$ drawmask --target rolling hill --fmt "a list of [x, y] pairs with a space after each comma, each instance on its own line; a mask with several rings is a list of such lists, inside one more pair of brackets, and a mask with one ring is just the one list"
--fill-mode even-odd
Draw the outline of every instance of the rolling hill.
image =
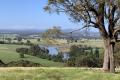
[[1, 60], [6, 64], [7, 64], [13, 61], [25, 60], [28, 61], [35, 63], [38, 63], [46, 67], [61, 67], [65, 64], [59, 62], [55, 62], [44, 59], [39, 58], [34, 56], [29, 55], [25, 55], [25, 58], [20, 58], [19, 55], [20, 54], [15, 51], [17, 49], [15, 48], [23, 47], [27, 47], [29, 46], [19, 45], [14, 45], [4, 44], [0, 44], [0, 60]]

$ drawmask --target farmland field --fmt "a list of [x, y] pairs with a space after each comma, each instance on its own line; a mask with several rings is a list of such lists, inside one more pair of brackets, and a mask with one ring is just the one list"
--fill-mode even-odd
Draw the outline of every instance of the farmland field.
[[18, 68], [14, 67], [12, 68], [0, 68], [0, 80], [120, 80], [120, 75], [119, 73], [115, 74], [109, 73], [105, 73], [100, 70], [96, 69], [88, 69], [86, 68], [87, 69], [83, 68], [85, 69], [77, 68], [53, 68], [55, 67], [46, 68], [40, 67], [42, 68], [33, 68], [27, 67], [29, 68], [17, 67]]

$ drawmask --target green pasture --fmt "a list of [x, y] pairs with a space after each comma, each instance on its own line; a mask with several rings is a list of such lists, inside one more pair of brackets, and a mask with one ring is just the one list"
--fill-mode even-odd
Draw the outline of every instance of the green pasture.
[[29, 46], [19, 45], [5, 44], [0, 44], [0, 61], [1, 59], [4, 63], [8, 63], [13, 61], [24, 60], [30, 61], [36, 63], [38, 63], [44, 66], [56, 66], [60, 67], [64, 65], [63, 64], [58, 62], [48, 61], [50, 60], [43, 59], [36, 57], [28, 55], [25, 55], [25, 58], [20, 58], [19, 53], [18, 54], [15, 50], [17, 49], [15, 48], [22, 47], [27, 47]]

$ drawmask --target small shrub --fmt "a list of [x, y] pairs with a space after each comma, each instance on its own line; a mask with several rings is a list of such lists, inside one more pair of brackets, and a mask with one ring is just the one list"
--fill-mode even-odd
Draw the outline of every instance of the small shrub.
[[0, 41], [0, 44], [5, 44], [5, 42], [4, 41]]
[[37, 41], [40, 42], [40, 38], [38, 38]]
[[19, 53], [20, 57], [20, 58], [24, 58], [24, 54], [23, 53]]
[[18, 52], [20, 56], [20, 58], [24, 58], [24, 54], [28, 54], [28, 48], [18, 48], [17, 47], [16, 52]]

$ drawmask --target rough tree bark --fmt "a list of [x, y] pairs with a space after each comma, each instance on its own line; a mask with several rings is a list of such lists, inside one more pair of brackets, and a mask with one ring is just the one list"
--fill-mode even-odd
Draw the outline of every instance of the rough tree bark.
[[109, 52], [110, 62], [110, 72], [115, 73], [115, 68], [114, 55], [114, 47], [115, 43], [114, 42], [110, 42], [109, 48], [110, 46], [109, 50], [110, 48]]
[[109, 71], [110, 66], [109, 63], [110, 65], [109, 52], [109, 40], [105, 39], [104, 40], [104, 47], [105, 53], [104, 51], [104, 56], [103, 69], [105, 71]]
[[104, 49], [105, 51], [104, 56], [103, 69], [105, 71], [109, 71], [113, 73], [115, 72], [115, 66], [114, 63], [115, 65], [114, 60], [114, 53], [113, 55], [114, 51], [114, 47], [115, 43], [110, 41], [112, 41], [112, 40], [108, 38], [109, 39], [104, 39]]
[[114, 51], [114, 46], [115, 42], [111, 41], [114, 39], [113, 32], [114, 29], [113, 29], [115, 25], [114, 24], [114, 20], [113, 22], [114, 18], [114, 16], [113, 18], [114, 14], [115, 8], [112, 9], [111, 13], [108, 14], [110, 14], [109, 21], [108, 32], [105, 27], [104, 17], [104, 13], [105, 7], [104, 9], [105, 4], [104, 1], [102, 4], [101, 2], [99, 7], [98, 14], [98, 21], [97, 19], [98, 23], [97, 21], [99, 29], [101, 33], [102, 38], [103, 36], [104, 44], [104, 48], [105, 52], [104, 55], [103, 70], [106, 71], [111, 71], [109, 72], [114, 73], [115, 72], [114, 61], [114, 53], [113, 55]]

